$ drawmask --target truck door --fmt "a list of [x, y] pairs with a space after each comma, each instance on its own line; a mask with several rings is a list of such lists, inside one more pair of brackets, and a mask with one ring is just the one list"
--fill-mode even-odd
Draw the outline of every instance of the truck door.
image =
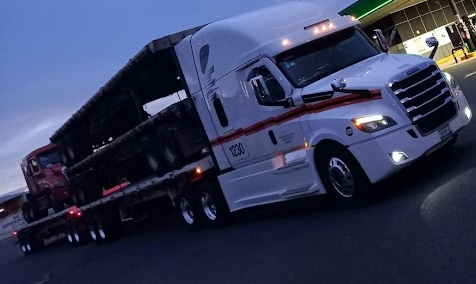
[[290, 105], [287, 101], [293, 91], [292, 86], [273, 62], [268, 58], [262, 58], [255, 63], [237, 72], [246, 99], [241, 101], [235, 108], [240, 108], [239, 124], [242, 130], [236, 138], [223, 145], [231, 164], [237, 166], [241, 163], [260, 162], [304, 146], [304, 137], [300, 125], [299, 118], [292, 114], [296, 108]]

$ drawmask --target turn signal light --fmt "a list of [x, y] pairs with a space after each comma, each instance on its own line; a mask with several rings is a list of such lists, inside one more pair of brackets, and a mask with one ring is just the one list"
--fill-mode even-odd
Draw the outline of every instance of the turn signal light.
[[202, 172], [201, 168], [197, 167], [195, 171], [197, 175], [198, 174], [201, 174]]

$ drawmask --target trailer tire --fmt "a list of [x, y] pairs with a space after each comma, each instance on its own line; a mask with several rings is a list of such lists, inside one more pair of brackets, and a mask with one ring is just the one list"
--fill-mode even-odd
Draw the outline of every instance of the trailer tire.
[[163, 174], [168, 171], [165, 165], [166, 164], [162, 157], [161, 153], [159, 151], [152, 140], [148, 137], [144, 137], [141, 142], [141, 147], [144, 158], [147, 164], [150, 171], [155, 174], [159, 175]]
[[228, 224], [231, 220], [231, 216], [229, 208], [221, 190], [220, 185], [216, 182], [201, 182], [197, 187], [197, 191], [199, 194], [199, 200], [200, 208], [207, 222], [211, 225], [215, 227], [222, 226]]
[[74, 239], [75, 245], [77, 246], [81, 246], [85, 244], [89, 241], [89, 237], [88, 232], [85, 231], [87, 230], [81, 230], [80, 224], [77, 222], [73, 222], [72, 225], [72, 232]]
[[357, 160], [346, 148], [341, 145], [336, 143], [325, 144], [316, 148], [315, 154], [318, 172], [324, 185], [326, 190], [331, 198], [351, 207], [356, 207], [364, 205], [368, 203], [372, 196], [373, 186]]
[[175, 138], [174, 133], [170, 128], [166, 127], [160, 127], [157, 132], [157, 145], [159, 149], [162, 154], [163, 158], [167, 164], [168, 168], [173, 169], [177, 169], [184, 164], [184, 158], [180, 148]]
[[116, 238], [117, 238], [120, 232], [121, 223], [120, 218], [118, 211], [114, 210], [116, 208], [105, 208], [100, 212], [96, 213], [93, 220], [96, 229], [97, 234], [97, 238], [96, 243], [100, 244], [102, 243], [106, 243], [110, 242]]
[[73, 204], [78, 206], [82, 206], [94, 201], [102, 197], [102, 193], [101, 186], [98, 181], [93, 172], [88, 172], [80, 176], [77, 176], [70, 178], [70, 186], [69, 188]]
[[31, 232], [32, 233], [26, 233], [23, 235], [19, 236], [19, 241], [20, 247], [22, 251], [25, 255], [29, 255], [36, 252], [44, 247], [44, 242], [42, 239], [38, 239], [34, 237], [35, 233]]
[[33, 221], [30, 210], [30, 203], [31, 202], [27, 201], [22, 204], [22, 212], [24, 219], [27, 223], [32, 223]]
[[177, 198], [177, 212], [180, 218], [186, 226], [190, 231], [198, 231], [204, 227], [204, 217], [200, 208], [198, 201], [199, 201], [193, 194], [189, 193], [184, 193]]

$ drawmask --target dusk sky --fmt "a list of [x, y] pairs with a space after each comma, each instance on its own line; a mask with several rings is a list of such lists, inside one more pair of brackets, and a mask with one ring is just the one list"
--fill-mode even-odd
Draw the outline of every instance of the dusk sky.
[[[272, 0], [254, 1], [250, 0], [230, 1], [217, 0], [173, 1], [141, 0], [134, 1], [113, 0], [80, 1], [54, 0], [0, 0], [0, 195], [24, 186], [25, 182], [19, 166], [22, 158], [34, 149], [47, 144], [52, 133], [101, 87], [132, 57], [146, 44], [155, 38], [248, 11], [267, 6], [288, 1]], [[354, 0], [314, 0], [309, 2], [316, 2], [337, 12], [356, 1]]]

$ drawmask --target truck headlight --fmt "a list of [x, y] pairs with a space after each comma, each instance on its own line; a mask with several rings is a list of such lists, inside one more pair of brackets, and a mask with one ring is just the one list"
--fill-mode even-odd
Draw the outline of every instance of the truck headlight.
[[387, 116], [377, 115], [372, 115], [374, 116], [369, 116], [352, 119], [352, 121], [355, 127], [360, 130], [364, 132], [371, 133], [376, 132], [389, 127], [393, 126], [397, 124], [393, 119]]
[[450, 92], [454, 98], [460, 94], [461, 90], [459, 86], [455, 80], [452, 75], [446, 72], [443, 72], [444, 76], [445, 74], [445, 79], [450, 89]]

